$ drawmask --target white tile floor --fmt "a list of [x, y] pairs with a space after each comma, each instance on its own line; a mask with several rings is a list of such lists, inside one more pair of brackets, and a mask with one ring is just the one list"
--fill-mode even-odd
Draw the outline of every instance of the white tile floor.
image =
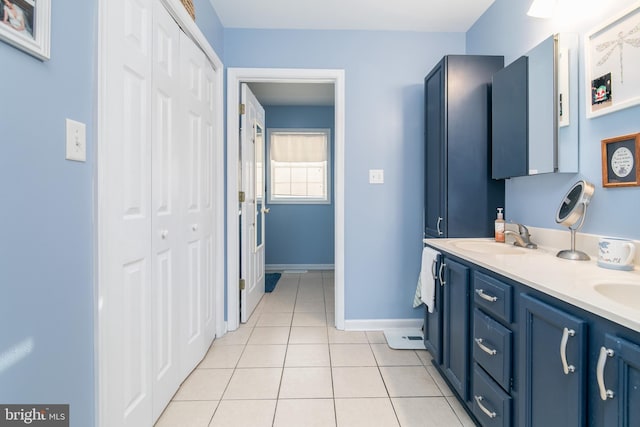
[[354, 427], [429, 426], [453, 427], [474, 425], [430, 362], [430, 355], [424, 350], [394, 350], [389, 348], [382, 332], [337, 331], [333, 325], [334, 292], [333, 271], [283, 274], [273, 293], [266, 294], [247, 324], [215, 341], [205, 358], [184, 382], [157, 423], [155, 427], [241, 427], [282, 426], [303, 427]]

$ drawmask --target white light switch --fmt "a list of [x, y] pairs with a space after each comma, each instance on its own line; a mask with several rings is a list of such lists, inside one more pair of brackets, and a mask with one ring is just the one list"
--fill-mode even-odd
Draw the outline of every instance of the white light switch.
[[70, 119], [66, 119], [66, 159], [83, 162], [86, 161], [86, 125], [83, 123], [75, 121]]
[[383, 184], [384, 182], [384, 170], [380, 169], [370, 169], [369, 172], [369, 183], [372, 184]]

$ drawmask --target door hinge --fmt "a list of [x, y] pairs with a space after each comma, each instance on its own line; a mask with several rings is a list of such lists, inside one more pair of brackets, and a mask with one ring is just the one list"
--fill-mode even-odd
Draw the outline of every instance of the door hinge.
[[240, 290], [245, 290], [246, 284], [245, 279], [240, 279], [239, 282], [239, 286]]
[[244, 103], [241, 103], [239, 106], [239, 113], [240, 115], [244, 115], [246, 111], [246, 107]]
[[245, 197], [245, 192], [243, 191], [239, 191], [239, 195], [238, 198], [240, 203], [244, 203], [246, 198]]

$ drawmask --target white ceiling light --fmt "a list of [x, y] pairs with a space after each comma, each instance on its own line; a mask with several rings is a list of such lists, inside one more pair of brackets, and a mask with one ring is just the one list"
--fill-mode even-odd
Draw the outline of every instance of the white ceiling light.
[[554, 15], [555, 9], [557, 5], [557, 0], [533, 0], [533, 1], [527, 13], [528, 16], [539, 18], [550, 18]]

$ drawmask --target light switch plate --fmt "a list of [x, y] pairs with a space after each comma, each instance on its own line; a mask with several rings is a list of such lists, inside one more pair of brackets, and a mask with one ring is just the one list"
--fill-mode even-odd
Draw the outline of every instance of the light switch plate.
[[384, 170], [380, 169], [370, 169], [369, 172], [369, 183], [372, 184], [383, 184], [384, 182]]
[[75, 121], [70, 119], [66, 119], [66, 159], [70, 160], [83, 162], [86, 161], [86, 125], [83, 123]]

